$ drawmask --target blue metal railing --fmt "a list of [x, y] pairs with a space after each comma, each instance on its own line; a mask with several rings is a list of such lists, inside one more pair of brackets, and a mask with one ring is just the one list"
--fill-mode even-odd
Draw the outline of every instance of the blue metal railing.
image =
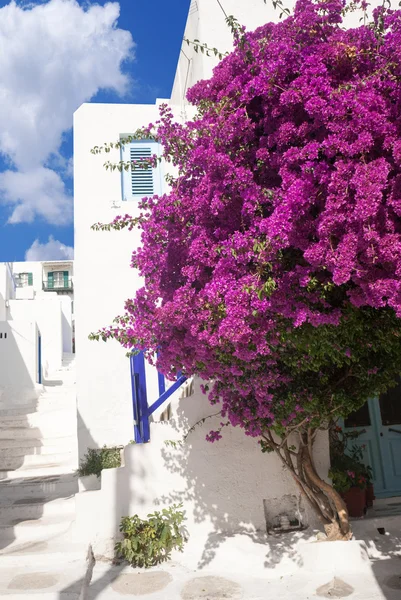
[[179, 374], [177, 379], [166, 391], [164, 375], [158, 373], [159, 398], [153, 404], [149, 406], [147, 396], [145, 366], [145, 360], [143, 351], [130, 357], [132, 392], [134, 420], [134, 438], [136, 443], [145, 443], [150, 441], [150, 417], [179, 387], [185, 382], [187, 378]]

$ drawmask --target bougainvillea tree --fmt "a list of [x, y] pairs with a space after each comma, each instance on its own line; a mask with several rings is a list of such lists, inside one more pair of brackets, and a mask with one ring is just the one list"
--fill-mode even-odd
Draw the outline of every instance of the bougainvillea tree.
[[[168, 106], [162, 106], [160, 120], [135, 135], [160, 140], [166, 160], [177, 168], [167, 194], [141, 201], [137, 217], [121, 216], [108, 226], [97, 224], [95, 228], [141, 227], [143, 246], [133, 251], [132, 264], [144, 278], [144, 285], [126, 305], [124, 315], [92, 337], [115, 338], [128, 348], [144, 349], [160, 370], [173, 379], [178, 370], [202, 378], [211, 403], [220, 405], [223, 419], [259, 441], [263, 451], [275, 452], [292, 474], [300, 490], [333, 537], [350, 535], [347, 510], [340, 496], [316, 472], [312, 447], [318, 431], [333, 418], [345, 416], [395, 383], [401, 364], [401, 12], [379, 8], [373, 12], [373, 22], [348, 30], [343, 27], [344, 1], [299, 0], [292, 15], [277, 24], [269, 23], [250, 33], [236, 27], [234, 51], [221, 60], [210, 80], [197, 83], [187, 95], [197, 111], [193, 121], [178, 123]], [[211, 442], [221, 437], [221, 430], [209, 433]], [[119, 168], [136, 168], [120, 162]]]

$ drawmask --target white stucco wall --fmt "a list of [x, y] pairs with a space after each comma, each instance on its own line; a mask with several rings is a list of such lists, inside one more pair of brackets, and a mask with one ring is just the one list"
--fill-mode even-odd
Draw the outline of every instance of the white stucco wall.
[[[103, 168], [105, 155], [93, 156], [89, 150], [101, 140], [112, 140], [156, 118], [156, 106], [104, 105], [82, 105], [75, 115], [74, 123], [75, 207], [75, 297], [78, 435], [80, 455], [84, 455], [88, 447], [126, 445], [134, 436], [129, 362], [123, 349], [113, 340], [106, 343], [88, 341], [88, 334], [112, 323], [112, 319], [123, 311], [124, 301], [133, 295], [140, 283], [137, 273], [129, 267], [131, 252], [139, 243], [139, 231], [95, 232], [89, 229], [94, 222], [109, 222], [119, 214], [135, 214], [137, 203], [121, 201], [121, 180], [118, 172], [110, 173]], [[216, 412], [198, 390], [195, 396], [178, 401], [175, 394], [173, 405], [173, 422], [152, 423], [152, 438], [149, 444], [128, 446], [126, 468], [104, 472], [101, 491], [85, 493], [77, 497], [78, 521], [92, 540], [104, 541], [111, 538], [117, 530], [121, 516], [138, 512], [145, 514], [160, 504], [183, 500], [188, 514], [188, 525], [193, 535], [204, 541], [222, 528], [226, 531], [243, 530], [248, 525], [256, 529], [265, 529], [263, 499], [269, 499], [273, 512], [286, 503], [283, 497], [297, 495], [297, 489], [274, 456], [262, 455], [256, 442], [246, 437], [241, 430], [228, 430], [223, 441], [215, 445], [207, 444], [204, 437], [214, 421], [208, 421], [201, 432], [197, 430], [179, 454], [170, 456], [163, 440], [181, 437], [199, 418]], [[328, 475], [328, 441], [323, 435], [317, 448], [318, 460], [322, 475]], [[150, 402], [157, 397], [157, 382], [148, 367], [148, 393]], [[94, 503], [102, 508], [103, 519], [101, 524], [92, 515]], [[106, 156], [110, 161], [119, 160], [119, 152]]]
[[[138, 231], [94, 232], [89, 228], [96, 222], [111, 222], [118, 214], [136, 214], [136, 203], [122, 201], [120, 173], [106, 171], [103, 167], [104, 160], [119, 161], [119, 151], [94, 156], [89, 152], [92, 147], [115, 139], [157, 119], [157, 107], [153, 105], [126, 105], [84, 104], [74, 115], [75, 278], [75, 302], [77, 377], [78, 430], [80, 456], [90, 447], [125, 445], [134, 437], [129, 363], [122, 348], [116, 342], [98, 343], [88, 341], [88, 334], [110, 324], [115, 316], [122, 313], [124, 301], [133, 296], [141, 281], [129, 265], [131, 252], [140, 243]], [[188, 515], [188, 525], [197, 538], [207, 545], [219, 531], [243, 531], [247, 528], [264, 529], [263, 499], [268, 499], [271, 511], [280, 511], [298, 490], [274, 455], [262, 455], [254, 440], [247, 438], [241, 430], [227, 430], [223, 441], [214, 445], [205, 443], [204, 436], [214, 421], [193, 433], [187, 445], [176, 454], [165, 447], [164, 440], [181, 436], [197, 419], [214, 411], [198, 391], [195, 396], [180, 401], [174, 400], [173, 422], [152, 424], [152, 438], [150, 444], [127, 447], [125, 468], [103, 472], [101, 490], [80, 495], [77, 499], [82, 528], [100, 541], [112, 537], [118, 528], [121, 516], [138, 512], [143, 515], [157, 506], [174, 501], [183, 501]], [[231, 48], [232, 38], [217, 0], [197, 0], [192, 3], [185, 36], [191, 39], [197, 38], [224, 51]], [[184, 43], [176, 75], [171, 101], [176, 117], [188, 117], [191, 113], [184, 101], [185, 90], [198, 80], [210, 76], [216, 60], [195, 52]], [[233, 14], [250, 30], [269, 20], [278, 20], [278, 14], [270, 3], [264, 4], [262, 0], [224, 0], [226, 14]], [[328, 438], [322, 433], [315, 448], [317, 466], [322, 476], [327, 476], [329, 461]], [[101, 525], [92, 513], [93, 501], [100, 506], [105, 517]], [[358, 25], [358, 15], [349, 16], [348, 24]], [[312, 524], [313, 519], [306, 509], [306, 520]]]
[[30, 320], [36, 322], [42, 338], [42, 367], [44, 377], [61, 366], [63, 346], [62, 345], [62, 311], [60, 298], [55, 294], [49, 294], [43, 297], [38, 297], [34, 300], [10, 300], [9, 318], [16, 322], [26, 320]]
[[121, 175], [116, 171], [111, 173], [103, 168], [104, 160], [119, 161], [119, 151], [95, 156], [90, 153], [91, 148], [104, 142], [117, 140], [121, 134], [126, 134], [154, 120], [158, 113], [155, 105], [129, 105], [83, 104], [74, 115], [74, 155], [75, 283], [74, 307], [75, 325], [79, 448], [81, 456], [88, 447], [127, 444], [133, 437], [133, 422], [131, 396], [130, 367], [123, 348], [113, 341], [106, 344], [88, 341], [88, 334], [110, 324], [114, 317], [123, 311], [124, 301], [133, 295], [140, 283], [137, 274], [130, 266], [131, 251], [139, 244], [139, 231], [103, 232], [93, 232], [90, 227], [96, 222], [109, 222], [119, 215], [127, 213], [136, 214], [137, 202], [122, 202], [121, 189]]
[[8, 320], [8, 300], [15, 298], [15, 288], [12, 270], [12, 263], [0, 263], [0, 321]]
[[73, 335], [72, 324], [72, 297], [65, 295], [58, 296], [61, 304], [62, 332], [62, 352], [67, 353], [72, 353], [72, 339]]
[[[244, 533], [255, 539], [255, 532], [266, 532], [266, 524], [263, 501], [267, 499], [270, 515], [275, 516], [285, 513], [294, 516], [299, 496], [293, 480], [273, 455], [262, 454], [256, 440], [244, 435], [241, 429], [226, 428], [222, 440], [213, 444], [205, 441], [205, 433], [219, 425], [220, 417], [209, 419], [190, 434], [186, 443], [174, 449], [164, 444], [166, 440], [180, 440], [199, 419], [216, 413], [216, 407], [211, 407], [197, 385], [193, 396], [175, 400], [172, 404], [173, 418], [168, 422], [151, 424], [151, 442], [143, 445], [128, 445], [125, 450], [125, 466], [119, 469], [103, 470], [101, 477], [101, 490], [81, 493], [77, 498], [78, 517], [77, 528], [80, 534], [91, 541], [97, 554], [110, 554], [120, 521], [123, 516], [138, 514], [144, 518], [148, 513], [173, 503], [182, 503], [187, 517], [186, 526], [191, 535], [190, 548], [181, 559], [190, 568], [212, 557], [222, 540], [233, 533]], [[317, 467], [322, 476], [327, 476], [327, 436], [322, 434], [316, 444]], [[301, 499], [300, 506], [304, 523], [313, 526], [317, 525], [315, 517]], [[100, 523], [97, 515], [100, 511], [103, 516]], [[97, 506], [97, 513], [91, 510]]]
[[7, 263], [0, 263], [0, 321], [6, 321], [6, 311], [7, 289]]
[[23, 404], [38, 397], [36, 386], [37, 378], [37, 328], [35, 322], [26, 318], [25, 320], [15, 321], [0, 321], [0, 368], [0, 407], [18, 404]]

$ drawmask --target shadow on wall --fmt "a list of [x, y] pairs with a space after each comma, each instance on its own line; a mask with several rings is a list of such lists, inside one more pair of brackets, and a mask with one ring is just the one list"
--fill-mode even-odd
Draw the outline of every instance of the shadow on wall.
[[[223, 439], [214, 443], [206, 442], [205, 437], [210, 430], [219, 428], [221, 417], [215, 416], [194, 428], [185, 442], [174, 447], [162, 443], [160, 452], [163, 459], [164, 467], [171, 474], [170, 490], [157, 496], [155, 503], [161, 506], [172, 503], [183, 503], [186, 510], [194, 513], [188, 516], [188, 525], [192, 520], [197, 532], [207, 532], [202, 553], [198, 561], [198, 568], [204, 568], [215, 558], [218, 548], [228, 540], [237, 536], [246, 537], [251, 552], [252, 543], [263, 546], [267, 551], [264, 564], [265, 568], [274, 568], [285, 558], [297, 562], [295, 544], [302, 535], [298, 532], [274, 536], [267, 535], [263, 501], [267, 500], [276, 514], [283, 510], [283, 498], [292, 498], [299, 502], [297, 490], [291, 478], [273, 456], [262, 454], [256, 440], [246, 436], [241, 428], [228, 427], [223, 429]], [[182, 398], [173, 412], [174, 416], [168, 424], [182, 437], [199, 419], [217, 412], [219, 408], [211, 406], [200, 390], [196, 388], [195, 397]], [[152, 434], [156, 427], [163, 428], [163, 424], [152, 425]], [[178, 478], [182, 484], [173, 485]]]
[[8, 407], [33, 401], [37, 399], [39, 394], [36, 385], [38, 379], [37, 364], [37, 336], [35, 323], [27, 321], [0, 322], [0, 407], [4, 406]]
[[[30, 328], [28, 323], [10, 326], [8, 322], [0, 322], [0, 503], [1, 520], [0, 525], [0, 551], [6, 550], [17, 538], [16, 528], [28, 517], [14, 505], [16, 484], [18, 480], [11, 479], [21, 467], [31, 465], [34, 460], [35, 455], [42, 455], [43, 450], [40, 429], [32, 426], [29, 430], [30, 437], [26, 437], [23, 433], [29, 425], [28, 414], [35, 411], [37, 404], [35, 383], [20, 350], [25, 353], [25, 360], [29, 354], [29, 346], [32, 340], [29, 339]], [[44, 511], [39, 503], [29, 515], [30, 520], [39, 519]]]

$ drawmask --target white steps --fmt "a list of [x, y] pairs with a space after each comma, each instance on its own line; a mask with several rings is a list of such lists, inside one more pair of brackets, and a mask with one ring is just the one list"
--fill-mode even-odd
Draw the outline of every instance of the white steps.
[[[85, 565], [86, 550], [81, 545], [71, 544], [69, 534], [75, 519], [75, 494], [78, 490], [78, 482], [74, 472], [78, 466], [77, 446], [76, 403], [74, 381], [73, 362], [67, 361], [60, 370], [53, 374], [44, 384], [44, 391], [36, 401], [18, 405], [0, 405], [0, 596], [13, 600], [33, 593], [38, 598], [79, 599], [73, 584], [79, 577], [79, 566]], [[57, 556], [60, 576], [53, 585], [35, 588], [34, 573], [30, 590], [29, 577], [10, 585], [11, 578], [23, 567], [20, 575], [27, 574], [26, 569], [45, 570], [52, 561], [52, 555]], [[71, 568], [70, 577], [66, 577], [66, 572], [76, 560], [77, 568]], [[72, 563], [65, 570], [65, 559]], [[10, 566], [16, 566], [10, 574]]]
[[[71, 435], [66, 435], [58, 437], [42, 437], [40, 433], [36, 429], [33, 431], [24, 431], [16, 430], [13, 428], [9, 428], [7, 438], [0, 436], [0, 452], [8, 448], [25, 448], [33, 447], [37, 448], [54, 447], [67, 447], [73, 449], [76, 442], [76, 436]], [[26, 432], [26, 436], [22, 435]], [[6, 433], [4, 432], [4, 437]]]
[[0, 562], [1, 568], [10, 567], [17, 565], [21, 567], [26, 566], [40, 567], [44, 566], [48, 567], [52, 565], [59, 566], [68, 562], [72, 562], [85, 557], [87, 549], [86, 542], [74, 542], [69, 529], [68, 531], [52, 539], [45, 541], [22, 542], [14, 543], [10, 546], [0, 550]]
[[[40, 461], [38, 455], [33, 464], [24, 464], [16, 468], [10, 467], [4, 468], [5, 466], [3, 462], [3, 470], [0, 470], [0, 484], [2, 479], [17, 479], [22, 476], [31, 477], [46, 477], [51, 475], [66, 474], [72, 474], [78, 469], [78, 460], [71, 461], [71, 454], [66, 455], [58, 455], [42, 456]], [[30, 457], [25, 457], [26, 461]]]
[[78, 480], [76, 474], [68, 474], [66, 475], [58, 475], [38, 477], [10, 478], [0, 480], [0, 489], [1, 501], [4, 502], [20, 497], [25, 498], [41, 498], [46, 496], [63, 497], [68, 497], [78, 492]]
[[68, 514], [72, 520], [75, 516], [75, 497], [61, 498], [55, 498], [51, 496], [39, 498], [25, 498], [15, 501], [9, 501], [9, 504], [2, 502], [0, 518], [0, 536], [3, 527], [8, 527], [10, 522], [17, 524], [18, 523], [41, 518], [45, 519], [49, 516], [66, 517]]

